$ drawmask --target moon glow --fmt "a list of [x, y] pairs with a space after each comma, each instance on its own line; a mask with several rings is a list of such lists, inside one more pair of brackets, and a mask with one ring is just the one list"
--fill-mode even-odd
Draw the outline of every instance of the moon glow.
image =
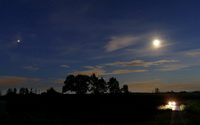
[[22, 42], [20, 41], [22, 40], [17, 40], [18, 43]]
[[153, 41], [153, 46], [156, 48], [160, 47], [160, 40], [157, 40], [157, 39]]

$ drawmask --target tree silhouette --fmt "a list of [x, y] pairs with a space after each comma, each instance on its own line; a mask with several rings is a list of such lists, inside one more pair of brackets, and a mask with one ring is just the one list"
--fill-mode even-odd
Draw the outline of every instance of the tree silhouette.
[[63, 93], [68, 91], [75, 92], [77, 94], [83, 94], [87, 93], [88, 89], [89, 91], [89, 86], [90, 80], [89, 76], [85, 75], [79, 75], [75, 76], [73, 75], [69, 75], [64, 82], [65, 85], [63, 86], [62, 91]]
[[55, 95], [59, 94], [53, 87], [49, 87], [51, 88], [47, 89], [47, 94], [50, 95]]
[[33, 88], [30, 89], [30, 94], [33, 94]]
[[119, 82], [115, 79], [117, 78], [112, 78], [114, 77], [110, 78], [108, 83], [106, 84], [108, 84], [108, 88], [110, 93], [120, 93], [121, 92], [119, 86]]
[[91, 74], [90, 81], [91, 86], [90, 91], [94, 94], [98, 94], [103, 93], [107, 91], [107, 88], [105, 80], [102, 78], [98, 79], [100, 78], [96, 77], [96, 76], [94, 73], [92, 76]]
[[103, 78], [100, 78], [98, 81], [98, 89], [96, 89], [100, 92], [98, 93], [103, 93], [107, 91], [107, 87], [106, 82]]
[[94, 94], [102, 94], [106, 92], [108, 92], [114, 94], [123, 92], [124, 93], [130, 93], [128, 89], [128, 85], [124, 85], [121, 89], [119, 86], [119, 82], [114, 77], [110, 78], [108, 82], [106, 84], [106, 82], [103, 78], [99, 78], [94, 74], [90, 75], [92, 76], [82, 75], [76, 75], [78, 76], [71, 75], [67, 76], [65, 82], [64, 80], [64, 85], [62, 89], [62, 93], [69, 92], [69, 91], [74, 92], [77, 94], [87, 94], [85, 93], [90, 92]]
[[130, 93], [128, 87], [128, 85], [123, 85], [123, 87], [121, 89], [122, 92], [126, 94]]
[[90, 78], [90, 84], [91, 86], [90, 91], [93, 93], [98, 93], [96, 87], [97, 89], [98, 79], [95, 74], [92, 74]]
[[11, 95], [13, 92], [11, 88], [8, 88], [6, 92], [6, 95]]
[[6, 90], [6, 95], [15, 95], [16, 94], [12, 88], [8, 88], [7, 92]]
[[28, 95], [29, 93], [29, 92], [28, 88], [25, 88], [25, 95]]
[[21, 95], [25, 95], [26, 93], [26, 88], [20, 88], [19, 93]]
[[63, 93], [69, 91], [74, 92], [72, 91], [76, 91], [75, 86], [75, 80], [76, 82], [75, 77], [74, 75], [70, 75], [68, 76], [67, 77], [65, 81], [64, 80], [64, 85], [62, 89], [62, 91]]
[[13, 94], [17, 94], [17, 89], [15, 87], [13, 90]]
[[77, 75], [75, 81], [76, 79], [76, 89], [77, 87], [76, 92], [78, 94], [85, 94], [89, 89], [90, 78], [88, 76], [84, 75]]
[[155, 93], [160, 93], [160, 92], [159, 88], [155, 88]]

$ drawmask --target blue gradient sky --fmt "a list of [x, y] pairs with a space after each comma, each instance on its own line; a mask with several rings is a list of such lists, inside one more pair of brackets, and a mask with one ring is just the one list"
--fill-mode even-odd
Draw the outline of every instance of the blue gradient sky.
[[[50, 87], [60, 90], [67, 75], [72, 74], [84, 74], [91, 75], [93, 72], [107, 80], [111, 77], [116, 77], [121, 85], [128, 84], [131, 91], [136, 92], [152, 92], [157, 86], [162, 91], [191, 91], [200, 90], [200, 80], [199, 76], [200, 72], [200, 18], [199, 14], [200, 10], [200, 1], [194, 0], [97, 0], [0, 0], [0, 56], [1, 60], [0, 71], [0, 90], [4, 91], [8, 88], [21, 87], [36, 88], [42, 91]], [[161, 46], [157, 48], [152, 46], [152, 41], [158, 38], [161, 42]]]

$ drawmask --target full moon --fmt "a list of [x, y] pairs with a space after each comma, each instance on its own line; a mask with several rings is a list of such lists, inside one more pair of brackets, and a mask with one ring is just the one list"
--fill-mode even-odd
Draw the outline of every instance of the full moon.
[[20, 43], [22, 41], [18, 39], [17, 42]]
[[153, 46], [156, 48], [160, 47], [160, 40], [157, 40], [157, 39], [153, 41]]

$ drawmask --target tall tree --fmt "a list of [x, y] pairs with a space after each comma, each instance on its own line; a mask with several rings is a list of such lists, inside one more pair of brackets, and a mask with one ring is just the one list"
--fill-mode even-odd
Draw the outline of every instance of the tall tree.
[[75, 92], [77, 94], [83, 94], [87, 93], [88, 89], [89, 91], [89, 86], [90, 80], [89, 76], [85, 75], [79, 75], [75, 76], [73, 75], [69, 75], [64, 82], [64, 87], [63, 85], [62, 91], [63, 93], [68, 91]]
[[33, 94], [33, 88], [30, 89], [30, 94]]
[[15, 87], [13, 90], [13, 94], [17, 94], [17, 89]]
[[73, 92], [74, 90], [75, 92], [75, 80], [76, 82], [75, 78], [77, 78], [73, 75], [69, 75], [69, 77], [68, 75], [65, 81], [64, 80], [64, 85], [62, 89], [62, 91], [63, 93], [69, 91]]
[[29, 89], [27, 88], [25, 88], [25, 93], [26, 95], [29, 94]]
[[108, 88], [110, 93], [120, 93], [121, 92], [119, 86], [119, 82], [115, 79], [117, 78], [111, 77], [113, 78], [110, 78], [108, 83], [106, 84], [108, 84]]
[[6, 92], [6, 95], [14, 95], [13, 89], [9, 88], [8, 88]]
[[20, 96], [21, 95], [25, 95], [26, 93], [26, 88], [20, 88], [19, 91]]
[[99, 89], [97, 89], [99, 93], [105, 93], [107, 90], [107, 86], [106, 81], [102, 78], [101, 77], [98, 81], [98, 87], [97, 88]]
[[77, 75], [75, 81], [76, 79], [76, 94], [86, 94], [89, 89], [89, 86], [90, 80], [89, 76], [85, 75]]
[[107, 86], [105, 80], [102, 78], [98, 79], [100, 78], [96, 77], [96, 76], [94, 73], [92, 76], [91, 74], [90, 81], [91, 86], [90, 90], [92, 93], [97, 94], [103, 93], [107, 91]]

